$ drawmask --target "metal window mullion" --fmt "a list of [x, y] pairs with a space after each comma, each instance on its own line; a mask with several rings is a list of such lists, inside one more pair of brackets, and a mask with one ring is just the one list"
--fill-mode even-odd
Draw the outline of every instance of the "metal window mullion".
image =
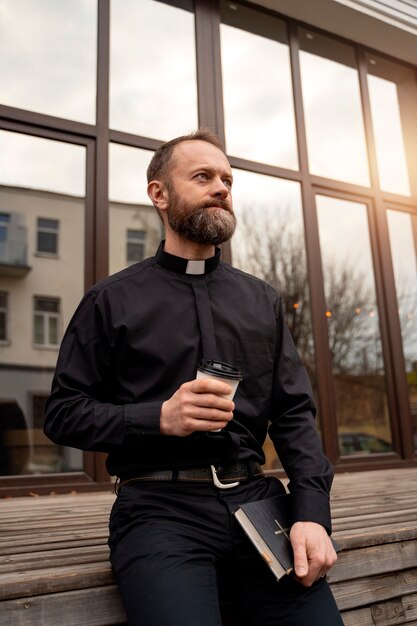
[[304, 225], [308, 278], [310, 295], [312, 323], [315, 351], [315, 362], [318, 392], [318, 402], [320, 411], [321, 431], [324, 450], [332, 462], [336, 462], [338, 455], [338, 447], [335, 398], [332, 370], [332, 363], [329, 345], [327, 323], [324, 313], [326, 303], [325, 298], [321, 257], [318, 253], [320, 249], [319, 233], [314, 190], [309, 172], [308, 161], [307, 143], [302, 92], [297, 24], [291, 20], [289, 24], [289, 44], [297, 139], [301, 179], [302, 204]]
[[368, 86], [365, 50], [362, 46], [357, 46], [357, 52], [359, 79], [371, 181], [374, 199], [374, 206], [368, 209], [369, 232], [373, 259], [376, 293], [379, 314], [381, 339], [383, 349], [391, 424], [394, 441], [405, 458], [410, 458], [414, 456], [413, 436], [402, 342], [401, 330], [397, 302], [393, 264], [391, 254], [386, 205], [380, 187], [375, 138], [373, 129], [369, 90]]
[[109, 157], [109, 102], [110, 58], [110, 0], [99, 0], [98, 4], [97, 71], [96, 127], [97, 131], [95, 150], [94, 171], [94, 220], [93, 224], [94, 238], [94, 268], [93, 277], [95, 281], [107, 276], [109, 264], [109, 199], [108, 195]]

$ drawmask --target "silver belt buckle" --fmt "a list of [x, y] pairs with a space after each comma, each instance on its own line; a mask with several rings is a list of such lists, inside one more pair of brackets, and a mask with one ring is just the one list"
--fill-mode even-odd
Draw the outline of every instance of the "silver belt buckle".
[[212, 476], [213, 482], [216, 487], [220, 489], [228, 489], [233, 488], [239, 485], [240, 481], [235, 482], [226, 484], [221, 483], [217, 475], [217, 471], [214, 465], [210, 465]]

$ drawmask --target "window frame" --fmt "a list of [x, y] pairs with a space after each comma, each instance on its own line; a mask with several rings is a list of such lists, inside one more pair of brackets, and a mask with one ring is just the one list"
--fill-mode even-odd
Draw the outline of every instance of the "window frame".
[[[53, 258], [58, 257], [59, 253], [59, 239], [60, 221], [57, 219], [37, 217], [36, 228], [36, 256], [43, 256]], [[43, 234], [50, 235], [54, 236], [54, 251], [40, 249], [40, 236]], [[54, 227], [41, 226], [40, 224], [41, 220], [50, 222], [54, 222], [56, 226]]]
[[[9, 296], [9, 292], [4, 290], [0, 290], [0, 320], [3, 313], [4, 325], [4, 338], [1, 338], [1, 322], [0, 325], [0, 345], [4, 346], [10, 344], [10, 332], [9, 327], [10, 309], [9, 302], [10, 300]], [[3, 296], [5, 304], [2, 304], [2, 300]]]
[[[132, 229], [128, 228], [126, 232], [126, 261], [128, 265], [141, 261], [145, 258], [146, 254], [146, 231], [138, 229]], [[140, 247], [141, 253], [138, 255], [133, 255], [134, 259], [128, 252], [132, 250], [132, 246], [139, 249]], [[141, 235], [136, 238], [135, 235]]]
[[[59, 347], [59, 341], [61, 322], [61, 298], [49, 296], [34, 296], [33, 305], [33, 346], [37, 349], [53, 349], [57, 350]], [[39, 306], [42, 301], [51, 305], [56, 305], [56, 311], [44, 309]], [[41, 329], [42, 341], [37, 341], [38, 324], [37, 320], [41, 320]], [[51, 341], [51, 339], [56, 330], [56, 341]], [[54, 320], [56, 324], [55, 331], [53, 329]]]
[[[368, 93], [366, 82], [366, 52], [378, 54], [417, 71], [416, 67], [329, 32], [307, 25], [311, 29], [354, 46], [357, 58], [371, 181], [370, 189], [309, 174], [298, 51], [297, 29], [302, 23], [278, 12], [252, 5], [259, 13], [283, 18], [288, 28], [299, 162], [299, 169], [295, 171], [234, 157], [229, 158], [232, 167], [301, 182], [304, 225], [316, 359], [317, 382], [320, 392], [318, 400], [325, 453], [336, 465], [337, 472], [417, 465], [417, 458], [411, 449], [408, 410], [408, 394], [400, 346], [401, 342], [392, 265], [389, 253], [383, 254], [388, 241], [385, 207], [404, 207], [412, 213], [417, 223], [417, 192], [414, 188], [410, 198], [382, 192], [379, 188]], [[384, 317], [383, 334], [388, 353], [387, 360], [392, 400], [395, 404], [396, 447], [400, 453], [390, 458], [377, 458], [339, 459], [330, 376], [331, 361], [327, 343], [326, 319], [322, 315], [324, 296], [321, 265], [318, 256], [318, 232], [314, 198], [318, 191], [352, 199], [362, 198], [373, 206], [371, 232], [374, 244], [375, 268]], [[156, 150], [162, 142], [156, 137], [145, 137], [115, 130], [109, 127], [109, 94], [110, 0], [99, 0], [98, 5], [97, 74], [97, 103], [95, 124], [88, 124], [16, 108], [0, 104], [0, 128], [86, 146], [85, 245], [85, 290], [107, 276], [109, 253], [108, 155], [110, 142], [150, 150]], [[195, 0], [197, 83], [199, 124], [214, 129], [223, 140], [225, 136], [221, 77], [220, 14], [218, 3], [210, 0]], [[0, 494], [23, 495], [30, 491], [40, 493], [59, 491], [109, 489], [110, 479], [105, 469], [105, 455], [98, 453], [85, 453], [84, 472], [37, 476], [0, 477]], [[232, 258], [232, 246], [228, 243], [222, 246], [223, 259], [230, 262]]]

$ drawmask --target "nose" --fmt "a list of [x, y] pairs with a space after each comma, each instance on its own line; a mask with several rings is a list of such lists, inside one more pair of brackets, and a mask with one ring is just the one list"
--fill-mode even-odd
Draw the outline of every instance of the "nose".
[[225, 183], [218, 175], [214, 180], [213, 182], [212, 193], [214, 196], [219, 197], [222, 199], [226, 199], [226, 198], [230, 192], [230, 188]]

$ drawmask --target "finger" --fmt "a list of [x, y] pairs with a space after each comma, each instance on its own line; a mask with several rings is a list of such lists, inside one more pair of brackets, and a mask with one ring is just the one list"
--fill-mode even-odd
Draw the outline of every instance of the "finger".
[[222, 422], [216, 421], [218, 422], [203, 422], [204, 426], [202, 429], [203, 431], [212, 432], [218, 432], [222, 430], [227, 426], [228, 422]]
[[210, 392], [205, 394], [193, 394], [189, 399], [190, 404], [198, 407], [211, 409], [215, 409], [228, 412], [232, 412], [234, 410], [235, 406], [234, 402], [220, 395], [211, 394]]
[[207, 378], [203, 379], [197, 379], [190, 381], [189, 386], [190, 390], [195, 393], [199, 394], [203, 394], [210, 393], [222, 396], [226, 396], [232, 393], [232, 387], [228, 384], [219, 380], [212, 378]]
[[307, 555], [306, 548], [305, 544], [298, 542], [293, 542], [294, 562], [294, 571], [297, 578], [303, 578], [307, 576], [309, 572], [309, 568]]
[[222, 421], [229, 422], [233, 417], [233, 411], [226, 411], [218, 409], [211, 407], [189, 407], [187, 412], [189, 417], [193, 419], [207, 421]]

